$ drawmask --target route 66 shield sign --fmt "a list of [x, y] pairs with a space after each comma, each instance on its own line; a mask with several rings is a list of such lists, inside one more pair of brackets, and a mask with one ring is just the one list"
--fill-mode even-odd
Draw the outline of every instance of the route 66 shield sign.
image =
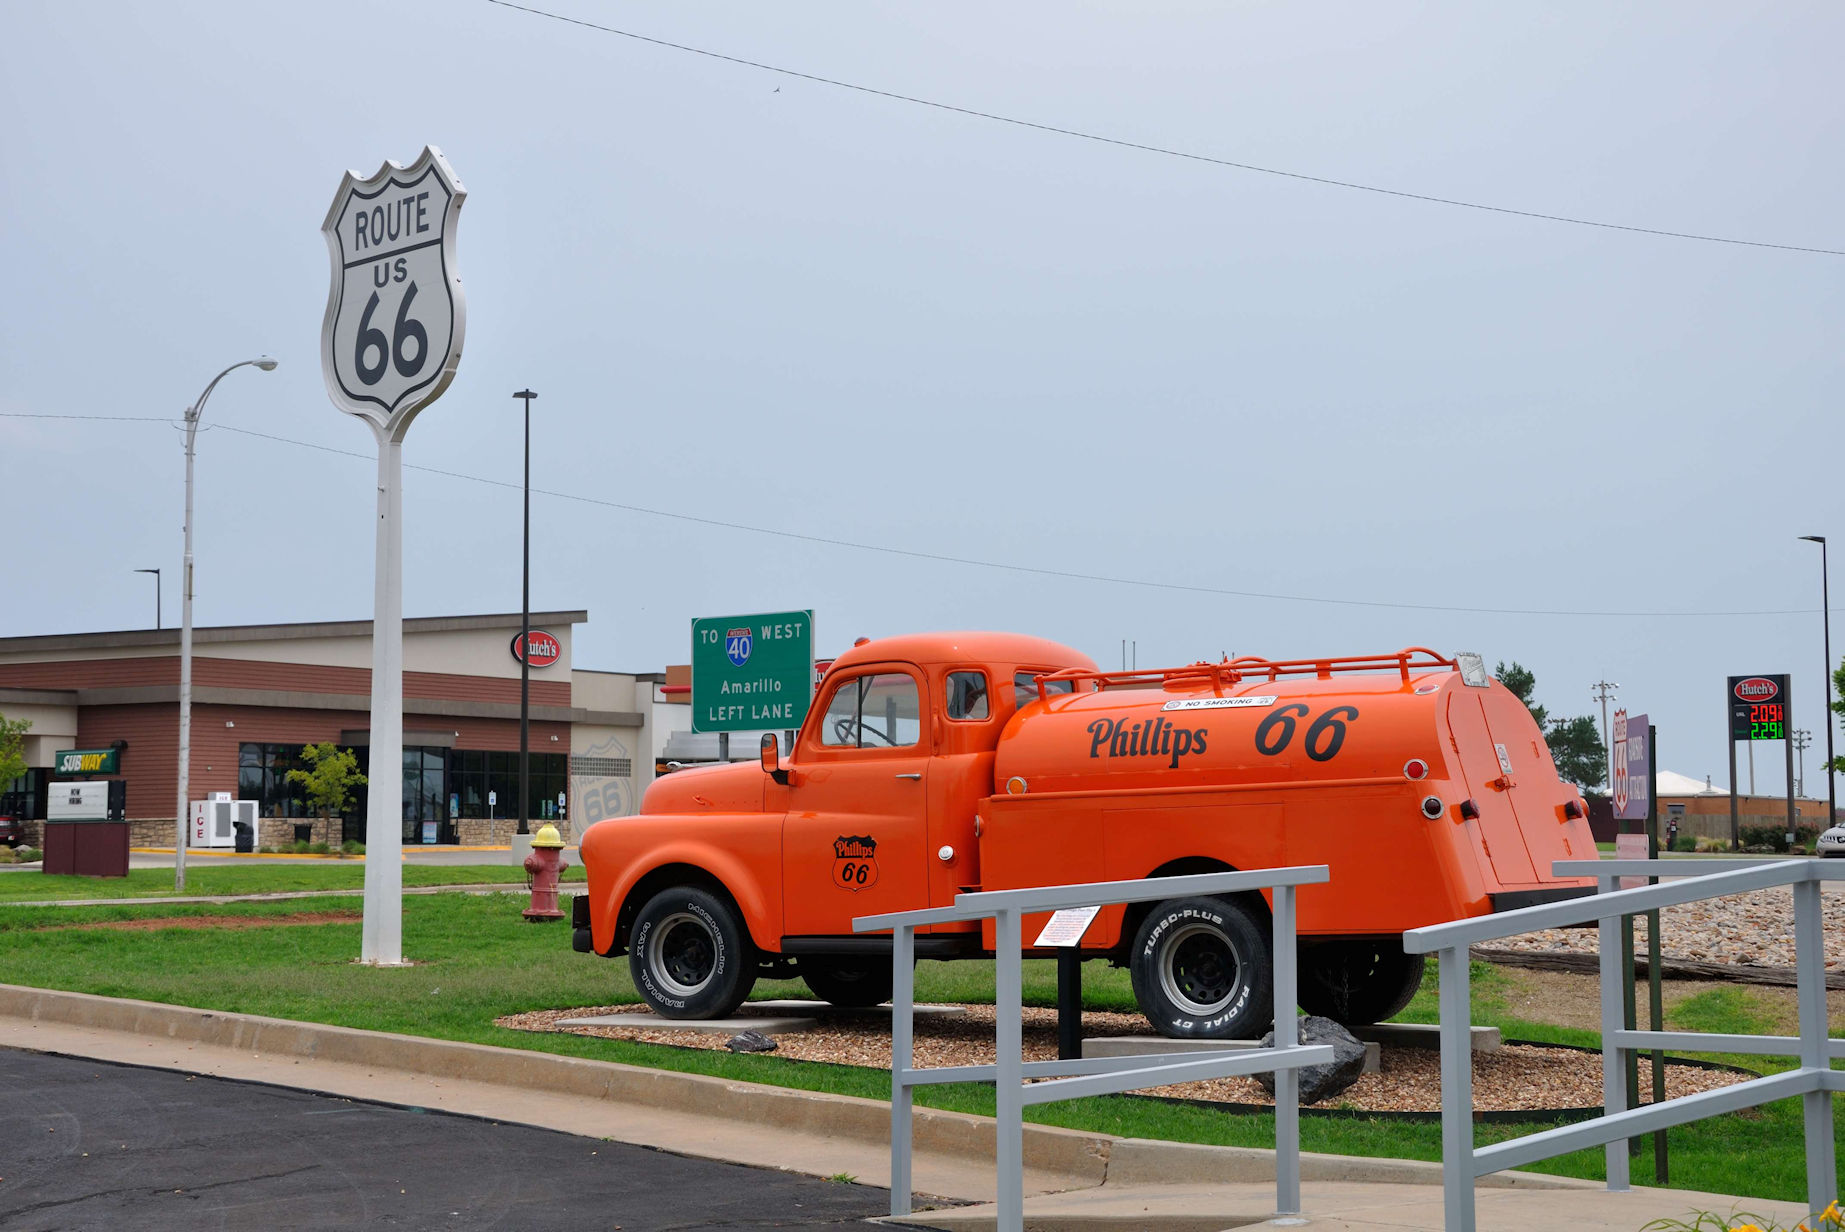
[[455, 231], [465, 192], [439, 150], [431, 145], [407, 168], [388, 161], [368, 179], [346, 172], [322, 227], [332, 263], [332, 284], [322, 332], [323, 377], [336, 407], [367, 420], [381, 433], [398, 440], [417, 411], [439, 396], [454, 378], [465, 334], [465, 303], [455, 261]]

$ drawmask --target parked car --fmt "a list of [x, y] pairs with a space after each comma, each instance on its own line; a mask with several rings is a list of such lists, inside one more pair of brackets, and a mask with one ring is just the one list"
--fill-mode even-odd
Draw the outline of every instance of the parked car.
[[11, 816], [0, 815], [0, 844], [4, 844], [9, 847], [16, 848], [22, 845], [25, 839], [24, 823]]
[[1816, 849], [1820, 857], [1845, 857], [1845, 825], [1835, 825], [1823, 831], [1817, 840]]

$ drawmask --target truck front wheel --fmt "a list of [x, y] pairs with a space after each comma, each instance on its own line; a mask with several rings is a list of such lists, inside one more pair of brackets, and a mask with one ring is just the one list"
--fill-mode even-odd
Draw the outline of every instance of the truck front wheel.
[[800, 960], [799, 973], [815, 996], [835, 1006], [857, 1008], [876, 1006], [890, 999], [893, 991], [893, 972], [889, 959], [804, 957]]
[[662, 1016], [679, 1019], [708, 1019], [726, 1016], [744, 1001], [756, 981], [757, 965], [753, 947], [733, 908], [717, 896], [697, 887], [679, 886], [659, 892], [643, 906], [634, 921], [629, 949], [632, 980], [644, 999]]
[[1398, 938], [1326, 942], [1302, 948], [1300, 1004], [1308, 1013], [1323, 1016], [1347, 1025], [1367, 1025], [1387, 1020], [1403, 1010], [1423, 982], [1425, 956], [1405, 954]]
[[1264, 926], [1241, 904], [1214, 898], [1193, 897], [1158, 902], [1137, 929], [1129, 965], [1134, 993], [1143, 1014], [1160, 1033], [1171, 1038], [1255, 1038], [1267, 1029], [1273, 1017], [1272, 951]]

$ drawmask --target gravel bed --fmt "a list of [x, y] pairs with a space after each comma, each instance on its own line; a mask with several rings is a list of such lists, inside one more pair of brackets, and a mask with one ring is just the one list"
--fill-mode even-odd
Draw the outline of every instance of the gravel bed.
[[[1474, 1054], [1474, 1104], [1477, 1111], [1545, 1110], [1598, 1107], [1601, 1102], [1601, 1054], [1537, 1046], [1508, 1045], [1496, 1053]], [[1373, 1111], [1440, 1112], [1439, 1053], [1433, 1049], [1383, 1048], [1380, 1073], [1365, 1076], [1328, 1106]], [[777, 1035], [777, 1057], [889, 1069], [888, 1015], [830, 1013], [820, 1029]], [[993, 1007], [970, 1004], [964, 1017], [916, 1019], [915, 1062], [922, 1067], [991, 1063], [995, 1060]], [[559, 1019], [648, 1011], [646, 1006], [630, 1005], [533, 1012], [499, 1018], [497, 1026], [530, 1031], [551, 1031], [692, 1048], [723, 1050], [726, 1038], [722, 1033], [667, 1029], [557, 1026]], [[1236, 1077], [1151, 1088], [1148, 1093], [1217, 1102], [1266, 1105], [1272, 1100], [1253, 1079]], [[1050, 1008], [1024, 1009], [1023, 1054], [1026, 1060], [1056, 1059], [1056, 1012]], [[1665, 1080], [1668, 1098], [1714, 1089], [1746, 1080], [1747, 1075], [1668, 1064]], [[1086, 1035], [1152, 1035], [1145, 1019], [1135, 1014], [1088, 1012], [1083, 1016]], [[1650, 1092], [1650, 1061], [1641, 1059], [1641, 1090]]]
[[[1725, 964], [1793, 968], [1795, 964], [1793, 898], [1790, 886], [1663, 909], [1661, 921], [1661, 952], [1664, 957]], [[1542, 930], [1492, 942], [1493, 948], [1526, 952], [1553, 952], [1598, 953], [1598, 932], [1593, 928]], [[1829, 971], [1845, 967], [1845, 886], [1823, 886], [1822, 902], [1825, 966]], [[1648, 920], [1635, 917], [1636, 949], [1645, 953]]]

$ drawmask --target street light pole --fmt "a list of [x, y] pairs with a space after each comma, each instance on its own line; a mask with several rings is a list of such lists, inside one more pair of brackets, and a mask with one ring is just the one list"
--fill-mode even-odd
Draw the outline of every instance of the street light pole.
[[242, 366], [253, 366], [269, 372], [277, 366], [277, 360], [263, 356], [231, 365], [215, 376], [185, 414], [185, 498], [181, 649], [177, 783], [175, 892], [183, 892], [185, 887], [185, 862], [189, 824], [189, 778], [192, 642], [194, 467], [196, 431], [205, 405], [216, 384], [228, 373]]
[[161, 607], [161, 585], [160, 576], [162, 571], [158, 568], [143, 568], [134, 570], [135, 572], [154, 575], [156, 587], [156, 631], [160, 630], [162, 626]]
[[1827, 542], [1825, 536], [1801, 536], [1801, 540], [1818, 543], [1822, 552], [1822, 614], [1824, 630], [1826, 721], [1826, 772], [1828, 809], [1826, 828], [1836, 824], [1837, 819], [1833, 737], [1834, 721], [1832, 706], [1832, 676], [1834, 667], [1830, 649], [1829, 586], [1827, 574]]
[[529, 752], [530, 604], [529, 581], [530, 546], [530, 403], [537, 395], [528, 388], [512, 395], [524, 403], [524, 449], [522, 587], [522, 620], [520, 640], [521, 686], [520, 719], [519, 805], [517, 835], [529, 834]]

